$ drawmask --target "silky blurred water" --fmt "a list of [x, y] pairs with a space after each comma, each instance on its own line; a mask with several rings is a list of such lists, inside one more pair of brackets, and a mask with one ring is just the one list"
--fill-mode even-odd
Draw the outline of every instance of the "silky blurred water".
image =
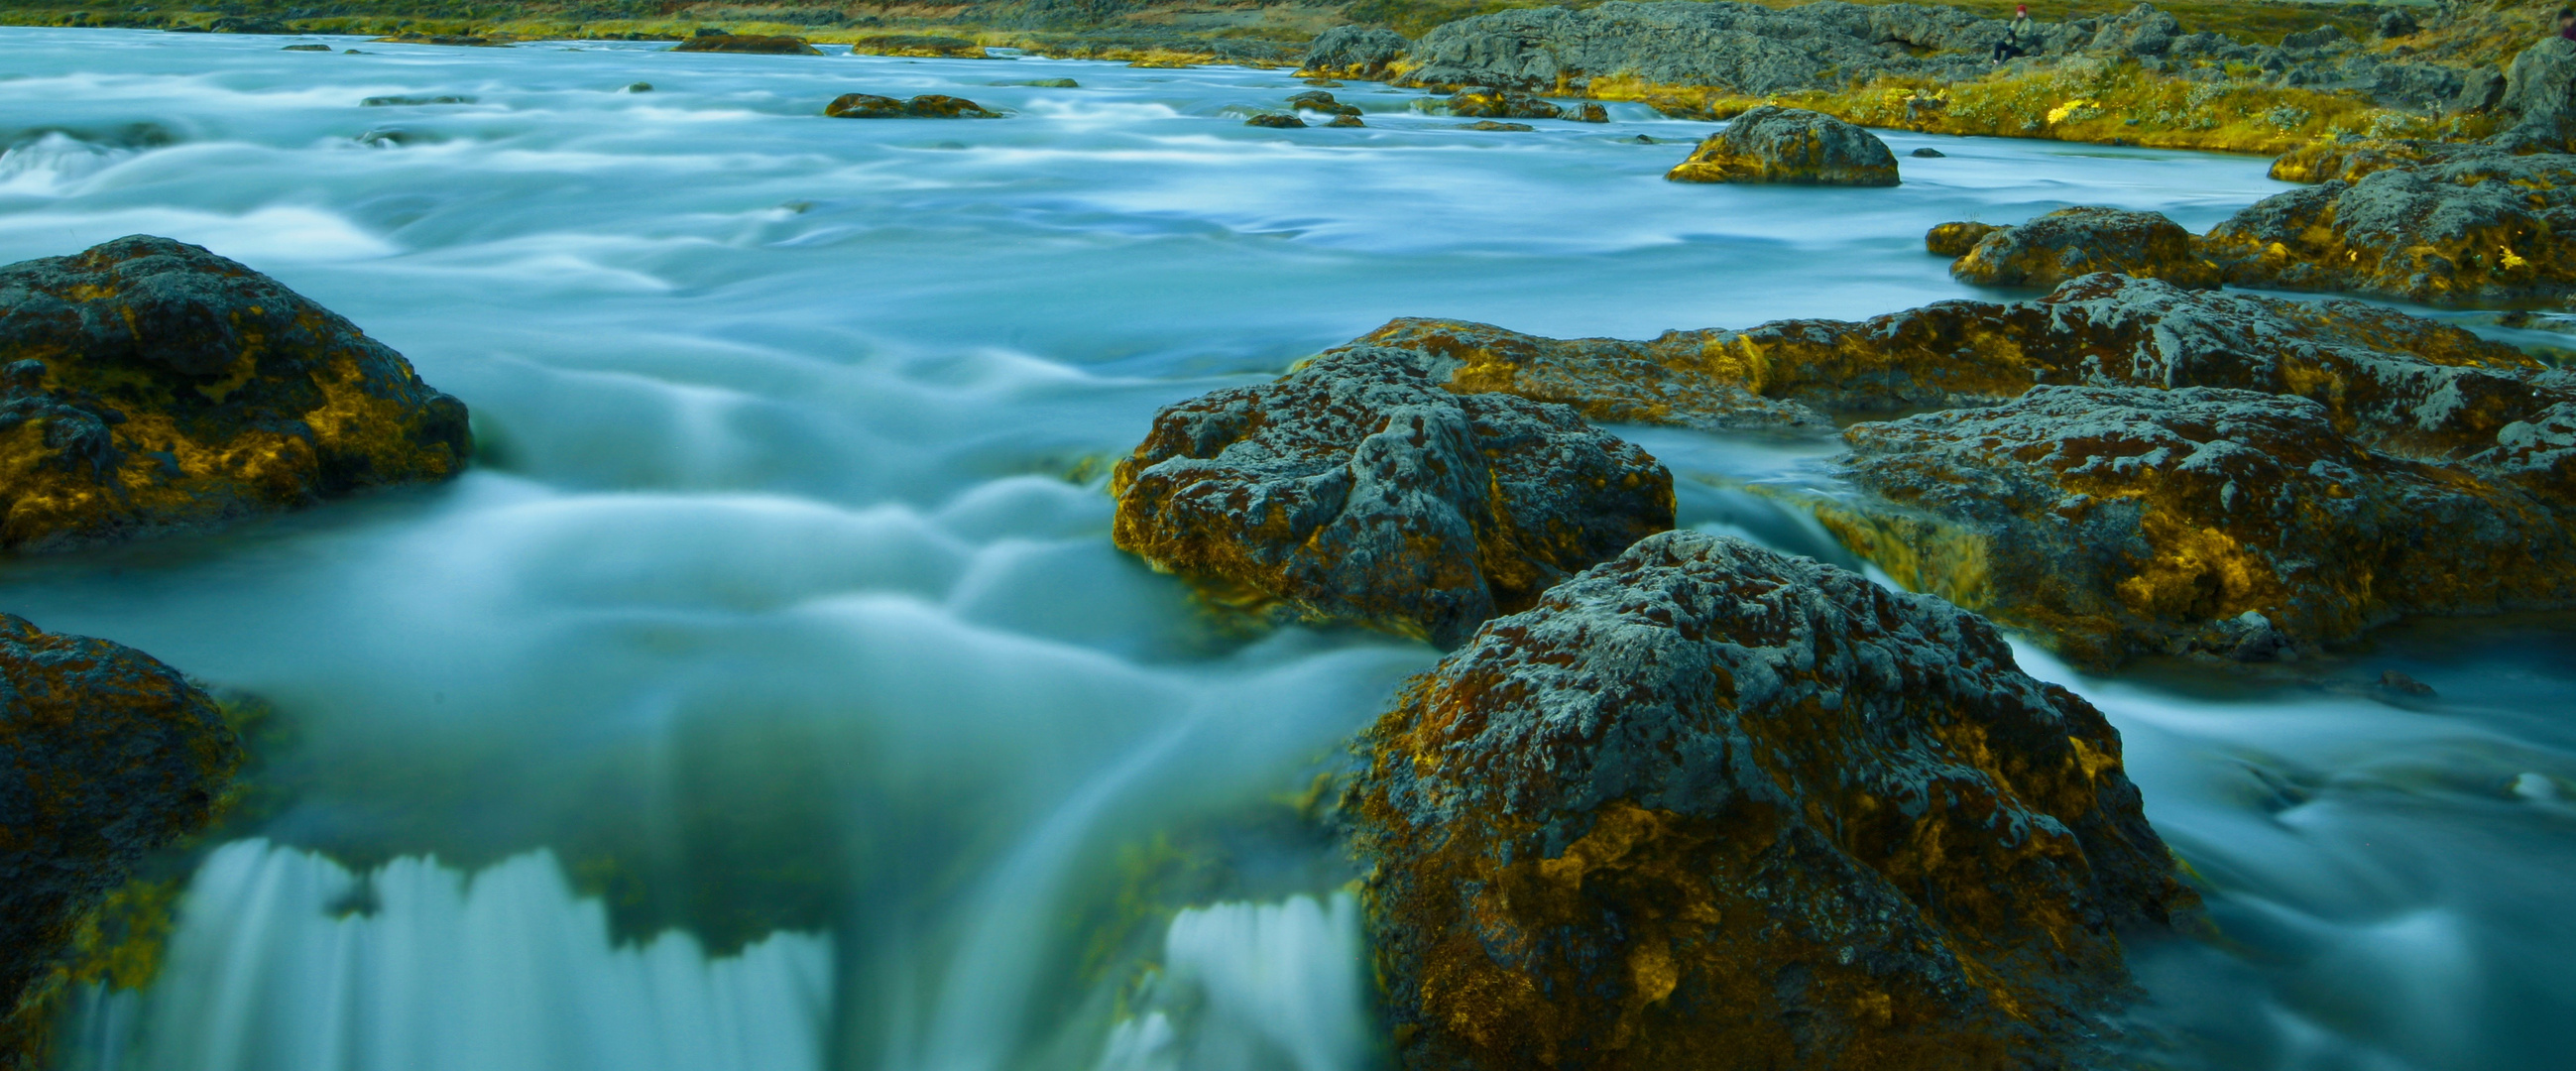
[[[1798, 316], [1859, 317], [1968, 294], [1919, 243], [1933, 222], [2018, 219], [2071, 202], [2157, 209], [2198, 230], [2276, 189], [2258, 159], [1893, 134], [1907, 181], [1887, 191], [1678, 186], [1659, 178], [1709, 128], [1614, 104], [1609, 125], [1539, 122], [1534, 133], [1464, 132], [1413, 93], [1351, 84], [1368, 129], [1267, 130], [1240, 121], [1303, 87], [1278, 71], [1133, 69], [1100, 63], [671, 54], [641, 43], [455, 49], [331, 40], [364, 54], [280, 52], [281, 38], [11, 29], [0, 32], [0, 261], [67, 253], [135, 231], [195, 241], [268, 273], [359, 323], [473, 408], [483, 461], [455, 484], [350, 502], [215, 537], [0, 566], [0, 610], [127, 643], [279, 709], [285, 805], [203, 864], [159, 983], [85, 1004], [66, 1062], [104, 1068], [1338, 1068], [1377, 1066], [1346, 868], [1292, 816], [1319, 765], [1434, 651], [1352, 630], [1247, 631], [1109, 547], [1101, 464], [1132, 446], [1159, 405], [1260, 377], [1399, 315], [1466, 317], [1542, 334], [1631, 336]], [[2126, 734], [2151, 817], [2208, 885], [2220, 938], [2142, 951], [2143, 1027], [2184, 1064], [2270, 1069], [2545, 1067], [2576, 1038], [2566, 875], [2576, 874], [2575, 641], [2563, 620], [2401, 630], [2354, 658], [2258, 685], [2156, 671], [2085, 681], [2033, 653], [2031, 667], [2096, 697]], [[1743, 485], [1818, 480], [1832, 445], [1623, 428], [1681, 475], [1684, 521], [1851, 564], [1820, 530]], [[1004, 120], [861, 122], [821, 118], [822, 103], [846, 92], [958, 94], [1010, 112]], [[2390, 667], [2431, 682], [2440, 698], [2400, 708], [2353, 685]]]

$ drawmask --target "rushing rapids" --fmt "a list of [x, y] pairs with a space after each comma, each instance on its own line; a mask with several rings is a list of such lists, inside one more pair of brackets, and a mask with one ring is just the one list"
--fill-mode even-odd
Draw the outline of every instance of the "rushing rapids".
[[[265, 698], [284, 727], [246, 734], [261, 795], [196, 854], [148, 985], [90, 984], [62, 1009], [55, 1062], [89, 1068], [1336, 1069], [1385, 1065], [1351, 867], [1317, 828], [1316, 777], [1438, 651], [1372, 630], [1265, 626], [1116, 551], [1107, 476], [1167, 404], [1271, 379], [1295, 361], [1407, 315], [1485, 322], [1549, 337], [1634, 337], [1803, 317], [1859, 319], [1978, 292], [1921, 251], [1925, 228], [1952, 219], [2014, 224], [2072, 203], [2161, 212], [2196, 233], [2282, 188], [2256, 159], [1882, 133], [1904, 170], [1893, 189], [1668, 184], [1662, 180], [1711, 128], [1614, 103], [1604, 124], [1533, 118], [1531, 132], [1465, 131], [1420, 91], [1342, 86], [1365, 129], [1245, 127], [1305, 87], [1281, 72], [926, 58], [666, 53], [642, 44], [454, 48], [112, 31], [6, 30], [14, 64], [0, 79], [0, 263], [69, 254], [135, 232], [204, 245], [343, 315], [471, 408], [477, 461], [460, 477], [200, 534], [0, 563], [0, 611], [143, 649], [220, 690]], [[2145, 999], [2120, 1033], [2161, 1063], [2255, 1069], [2544, 1067], [2572, 1040], [2564, 875], [2576, 871], [2576, 623], [2529, 616], [2400, 623], [2337, 656], [2227, 674], [2160, 661], [2093, 678], [2022, 646], [2021, 667], [2079, 692], [2121, 732], [2146, 814], [2207, 903], [2209, 934], [2130, 950]], [[1671, 472], [1678, 524], [1862, 568], [1777, 491], [1833, 487], [1838, 443], [1820, 436], [1620, 426]], [[823, 114], [843, 94], [973, 99], [1000, 120], [846, 123]]]

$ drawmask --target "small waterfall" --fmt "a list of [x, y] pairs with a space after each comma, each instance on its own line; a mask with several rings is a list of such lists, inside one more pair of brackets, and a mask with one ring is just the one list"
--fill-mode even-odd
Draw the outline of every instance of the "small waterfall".
[[709, 959], [686, 933], [667, 933], [638, 948], [613, 945], [602, 904], [575, 896], [550, 852], [519, 855], [471, 875], [411, 856], [360, 876], [319, 855], [252, 840], [213, 852], [190, 885], [159, 981], [142, 992], [93, 994], [68, 1042], [66, 1067], [95, 1071], [546, 1071], [583, 1066], [639, 1071], [813, 1071], [820, 1068], [830, 996], [832, 947], [822, 935], [777, 933], [729, 957]]
[[1166, 933], [1163, 974], [1152, 984], [1144, 1013], [1115, 1026], [1105, 1047], [1098, 1071], [1350, 1071], [1373, 1063], [1362, 993], [1362, 953], [1357, 901], [1351, 893], [1339, 892], [1325, 902], [1301, 895], [1276, 904], [1224, 903], [1178, 912]]

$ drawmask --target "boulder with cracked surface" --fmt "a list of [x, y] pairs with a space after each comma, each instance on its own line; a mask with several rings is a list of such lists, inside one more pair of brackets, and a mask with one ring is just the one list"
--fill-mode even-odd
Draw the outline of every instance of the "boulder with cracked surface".
[[1553, 587], [1530, 611], [1498, 619], [1409, 688], [1358, 745], [1365, 764], [1343, 796], [1355, 852], [1368, 868], [1368, 928], [1405, 1067], [1614, 1071], [1708, 1066], [1832, 1068], [1939, 1067], [2034, 1069], [2085, 1064], [2103, 1015], [2132, 995], [2119, 937], [2158, 933], [2197, 909], [2122, 769], [2119, 734], [2082, 698], [2024, 675], [1992, 626], [1936, 598], [1896, 593], [1852, 573], [1722, 536], [1673, 531]]
[[0, 266], [0, 528], [0, 547], [22, 552], [67, 549], [160, 532], [191, 530], [380, 487], [453, 478], [472, 453], [465, 406], [422, 382], [405, 359], [346, 320], [254, 270], [193, 245], [137, 234], [70, 255]]
[[1328, 29], [1314, 37], [1297, 76], [1334, 79], [1379, 80], [1390, 77], [1390, 66], [1404, 55], [1413, 42], [1394, 31], [1345, 24]]
[[2342, 429], [2326, 403], [2290, 395], [2218, 388], [2045, 386], [2004, 404], [1852, 426], [1844, 474], [1864, 495], [1817, 510], [1848, 546], [1908, 585], [2052, 637], [2061, 653], [2078, 663], [2107, 666], [2133, 654], [2203, 651], [2254, 659], [2337, 640], [2409, 613], [2475, 613], [2576, 603], [2576, 511], [2501, 470], [2549, 468], [2556, 410], [2519, 423], [2486, 468], [2413, 460], [2372, 448]]
[[1689, 158], [1666, 174], [1668, 180], [1707, 183], [1769, 183], [1879, 187], [1899, 185], [1896, 157], [1877, 136], [1855, 125], [1814, 111], [1765, 105], [1739, 114], [1720, 132], [1703, 141]]
[[[2215, 288], [2220, 284], [2220, 269], [2197, 252], [2192, 234], [2161, 214], [2099, 207], [2074, 207], [2053, 211], [2011, 227], [1996, 228], [1981, 236], [1951, 267], [1951, 275], [1965, 282], [1989, 286], [2053, 287], [2075, 278], [2101, 271], [2156, 278], [2184, 287]], [[1936, 239], [1927, 234], [1927, 248]]]
[[1291, 619], [1356, 622], [1454, 647], [1490, 616], [1524, 609], [1555, 582], [1671, 525], [1675, 508], [1670, 474], [1645, 451], [1590, 426], [1571, 409], [1504, 394], [1454, 392], [1444, 386], [1455, 363], [1419, 350], [1357, 345], [1318, 356], [1273, 383], [1223, 390], [1165, 408], [1143, 443], [1114, 469], [1111, 486], [1118, 503], [1112, 536], [1119, 547], [1199, 583], [1209, 594]]
[[[2341, 291], [2439, 305], [2576, 304], [2576, 157], [2563, 153], [2517, 153], [2500, 144], [2446, 151], [2418, 165], [2381, 164], [2358, 155], [2331, 161], [2334, 173], [2352, 175], [2269, 197], [2215, 226], [2200, 243], [2202, 252], [2221, 266], [2230, 284], [2280, 289]], [[2393, 145], [2387, 155], [2410, 151]]]

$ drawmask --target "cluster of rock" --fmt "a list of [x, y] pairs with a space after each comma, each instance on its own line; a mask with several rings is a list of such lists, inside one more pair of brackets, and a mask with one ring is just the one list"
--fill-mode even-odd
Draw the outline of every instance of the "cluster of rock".
[[[1581, 94], [1595, 78], [1615, 76], [1655, 85], [1705, 87], [1754, 96], [1838, 87], [1892, 76], [1950, 81], [1982, 77], [2009, 24], [1944, 6], [1818, 2], [1780, 8], [1737, 2], [1613, 2], [1585, 9], [1538, 7], [1471, 16], [1441, 25], [1412, 43], [1385, 31], [1342, 27], [1315, 38], [1304, 64], [1308, 70], [1355, 78], [1392, 77], [1401, 84], [1441, 89], [1487, 85]], [[2143, 3], [2117, 16], [2038, 23], [2020, 46], [2040, 59], [2084, 56], [2135, 62], [2145, 69], [2196, 79], [2227, 78], [2227, 70], [2253, 71], [2264, 84], [2362, 92], [2382, 105], [2424, 110], [2453, 104], [2464, 94], [2463, 72], [2448, 66], [2407, 61], [2368, 48], [2330, 27], [2290, 36], [2279, 46], [2247, 45], [2216, 33], [2185, 33], [2171, 15]]]
[[[1887, 365], [1890, 339], [1939, 332], [1816, 321], [1642, 342], [1539, 339], [1481, 325], [1411, 320], [1313, 358], [1273, 383], [1221, 391], [1169, 407], [1112, 477], [1116, 544], [1192, 581], [1214, 599], [1292, 619], [1360, 622], [1453, 648], [1359, 743], [1365, 766], [1348, 780], [1342, 806], [1353, 850], [1368, 869], [1369, 923], [1403, 1062], [1426, 1067], [1647, 1067], [1691, 1065], [1718, 1051], [1763, 1065], [2054, 1067], [2092, 1056], [2099, 1018], [2128, 996], [2120, 938], [2160, 932], [2195, 905], [2121, 769], [2118, 734], [2081, 698], [2023, 675], [1993, 627], [1935, 596], [1898, 594], [1843, 570], [1698, 532], [1674, 532], [1671, 476], [1652, 457], [1585, 420], [1829, 429], [1823, 408], [1912, 407], [1925, 398], [1998, 400], [2027, 389], [2035, 376], [2011, 342], [1996, 340], [1982, 368], [1952, 368], [1951, 346], [1908, 357], [1917, 385]], [[1987, 308], [1987, 315], [2044, 324], [2047, 314]]]
[[918, 95], [907, 100], [862, 93], [849, 93], [836, 98], [827, 104], [824, 113], [828, 117], [866, 119], [916, 118], [941, 119], [973, 119], [1000, 118], [1002, 114], [987, 109], [968, 99], [936, 94]]
[[[198, 529], [376, 487], [445, 479], [458, 474], [471, 450], [465, 407], [422, 383], [405, 360], [337, 315], [236, 262], [170, 239], [132, 235], [77, 254], [0, 266], [0, 520], [0, 547], [19, 553], [68, 549], [150, 534]], [[241, 752], [216, 703], [178, 672], [139, 652], [102, 640], [49, 633], [0, 613], [0, 1064], [28, 1067], [41, 1051], [65, 945], [144, 854], [203, 827], [220, 804]]]
[[[1953, 274], [1979, 284], [2048, 286], [2086, 272], [2104, 270], [2156, 276], [2187, 285], [2231, 284], [2270, 289], [2346, 292], [2437, 305], [2576, 305], [2576, 155], [2561, 151], [2517, 152], [2506, 142], [2466, 144], [2388, 143], [2335, 146], [2343, 152], [2312, 151], [2297, 155], [2295, 169], [2341, 176], [2259, 201], [2195, 238], [2158, 214], [2094, 208], [2067, 209], [2012, 227], [1961, 223], [1941, 225], [1926, 236], [1927, 249], [1954, 257]], [[1960, 250], [1960, 239], [1973, 231], [1982, 236], [1971, 249]]]
[[1568, 107], [1520, 91], [1482, 86], [1471, 86], [1457, 90], [1444, 104], [1450, 115], [1471, 118], [1498, 119], [1566, 119], [1583, 122], [1607, 123], [1607, 111], [1598, 103], [1584, 102]]

